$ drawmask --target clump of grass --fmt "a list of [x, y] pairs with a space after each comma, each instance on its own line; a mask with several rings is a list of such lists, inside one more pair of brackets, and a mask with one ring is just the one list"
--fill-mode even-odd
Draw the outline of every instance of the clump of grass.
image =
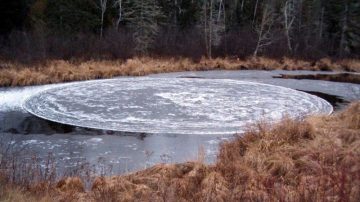
[[57, 181], [56, 188], [64, 192], [73, 192], [71, 191], [78, 192], [84, 192], [85, 190], [84, 184], [83, 184], [82, 180], [78, 177], [71, 177], [73, 178], [68, 177], [68, 178], [63, 179], [58, 182]]
[[306, 201], [333, 200], [356, 201], [360, 199], [359, 191], [360, 185], [360, 169], [359, 165], [360, 155], [360, 150], [356, 149], [360, 144], [360, 135], [358, 118], [360, 113], [360, 102], [352, 105], [345, 111], [329, 118], [313, 118], [302, 121], [285, 120], [274, 126], [258, 125], [255, 130], [249, 131], [234, 141], [226, 143], [221, 147], [217, 167], [220, 172], [230, 184], [230, 189], [236, 190], [233, 200], [277, 200]]
[[358, 130], [360, 129], [360, 104], [358, 103], [352, 103], [346, 110], [346, 111], [341, 114], [340, 119], [342, 119], [343, 124], [347, 124], [346, 126], [351, 129]]
[[360, 70], [360, 64], [358, 59], [345, 59], [340, 61], [339, 62], [340, 66], [346, 71], [348, 71], [359, 72]]
[[273, 70], [277, 69], [292, 70], [320, 70], [351, 71], [360, 72], [360, 61], [355, 59], [351, 59], [335, 61], [325, 58], [315, 62], [304, 61], [296, 59], [284, 58], [279, 60], [262, 57], [253, 57], [242, 60], [238, 59], [224, 58], [218, 58], [212, 59], [202, 58], [198, 61], [194, 61], [187, 58], [162, 58], [136, 57], [128, 60], [96, 61], [92, 60], [82, 62], [58, 60], [47, 61], [40, 64], [29, 65], [0, 61], [0, 86], [20, 86], [35, 85], [95, 79], [105, 78], [109, 78], [117, 76], [140, 76], [157, 73], [175, 72], [184, 71], [198, 71], [222, 69], [227, 70], [256, 69], [254, 70]]
[[51, 197], [48, 195], [43, 195], [40, 197], [38, 197], [33, 194], [29, 192], [27, 192], [22, 189], [18, 187], [11, 187], [7, 186], [9, 187], [1, 187], [0, 192], [0, 201], [9, 202], [18, 202], [22, 201], [33, 202], [48, 202], [53, 201]]

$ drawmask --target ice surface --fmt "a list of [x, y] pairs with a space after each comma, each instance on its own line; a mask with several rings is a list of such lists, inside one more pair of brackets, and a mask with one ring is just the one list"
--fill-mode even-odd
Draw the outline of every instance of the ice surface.
[[[63, 167], [77, 167], [84, 161], [99, 166], [99, 158], [105, 158], [113, 167], [113, 172], [120, 173], [142, 169], [154, 164], [164, 162], [163, 156], [170, 156], [170, 160], [164, 159], [168, 162], [182, 162], [198, 159], [198, 151], [205, 151], [205, 162], [211, 163], [216, 160], [219, 143], [225, 140], [230, 140], [234, 136], [225, 134], [213, 135], [186, 135], [182, 134], [176, 135], [172, 134], [168, 135], [162, 134], [139, 136], [116, 135], [101, 131], [78, 128], [70, 133], [63, 133], [48, 135], [47, 129], [33, 131], [26, 135], [21, 134], [25, 131], [22, 125], [35, 126], [49, 128], [48, 122], [35, 118], [22, 110], [23, 101], [32, 96], [42, 91], [69, 85], [75, 86], [79, 84], [86, 86], [85, 82], [73, 82], [75, 83], [47, 85], [33, 87], [13, 88], [0, 88], [0, 142], [29, 148], [45, 161], [50, 151], [56, 156], [58, 172]], [[300, 80], [271, 78], [280, 74], [316, 74], [325, 72], [285, 71], [207, 71], [205, 72], [186, 72], [152, 75], [147, 78], [166, 78], [170, 80], [180, 77], [198, 77], [217, 80], [226, 79], [249, 81], [253, 81], [309, 91], [321, 92], [338, 96], [349, 101], [360, 98], [360, 85], [316, 80]], [[170, 98], [168, 92], [163, 91], [155, 93], [162, 99], [161, 103], [171, 102], [167, 99], [179, 100], [180, 94]], [[138, 104], [130, 105], [122, 106], [128, 110], [142, 111], [138, 113], [146, 114], [150, 113]], [[189, 97], [193, 102], [199, 102], [207, 98], [201, 95], [197, 98]], [[19, 129], [20, 134], [4, 132], [11, 128]], [[173, 117], [179, 116], [175, 112], [161, 112]], [[117, 104], [106, 109], [111, 110], [119, 108]], [[128, 116], [128, 120], [136, 120], [137, 116]], [[33, 153], [29, 152], [29, 162], [33, 158]], [[210, 116], [218, 119], [221, 116]], [[31, 122], [26, 122], [29, 116]], [[217, 126], [222, 122], [217, 121]], [[227, 117], [231, 121], [231, 115]], [[194, 78], [193, 80], [202, 80]], [[99, 174], [102, 172], [100, 168]]]
[[188, 134], [231, 134], [243, 131], [245, 125], [261, 120], [277, 121], [284, 116], [299, 117], [311, 114], [330, 114], [333, 109], [329, 103], [322, 99], [312, 95], [283, 87], [237, 80], [221, 79], [153, 78], [118, 78], [120, 79], [100, 80], [85, 82], [79, 82], [42, 91], [25, 99], [24, 108], [31, 113], [45, 119], [61, 123], [89, 128], [130, 132]]
[[[308, 71], [291, 71], [279, 70], [271, 71], [249, 70], [232, 71], [220, 70], [213, 71], [184, 72], [182, 72], [149, 75], [154, 78], [165, 78], [194, 77], [198, 77], [206, 79], [229, 79], [255, 82], [281, 86], [294, 89], [308, 91], [319, 92], [331, 95], [339, 96], [344, 99], [348, 101], [354, 101], [360, 99], [360, 85], [358, 84], [347, 83], [326, 81], [318, 80], [312, 80], [304, 79], [302, 80], [290, 79], [272, 78], [275, 76], [279, 76], [282, 74], [299, 75], [322, 74], [336, 74], [341, 72]], [[360, 74], [358, 73], [351, 73], [354, 74]]]

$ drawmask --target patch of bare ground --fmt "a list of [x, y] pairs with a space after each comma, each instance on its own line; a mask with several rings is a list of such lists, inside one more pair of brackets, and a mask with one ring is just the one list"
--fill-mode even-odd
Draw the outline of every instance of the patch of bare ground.
[[184, 71], [201, 71], [221, 69], [226, 70], [241, 70], [245, 69], [264, 70], [312, 70], [335, 71], [345, 71], [360, 72], [360, 61], [356, 59], [347, 59], [334, 61], [327, 58], [322, 59], [318, 61], [308, 61], [286, 58], [279, 60], [262, 57], [250, 58], [244, 60], [225, 58], [208, 59], [204, 58], [198, 61], [194, 61], [186, 58], [164, 58], [136, 57], [138, 58], [129, 59], [125, 61], [120, 60], [108, 61], [93, 61], [75, 62], [60, 60], [50, 60], [40, 64], [26, 65], [13, 62], [0, 61], [0, 86], [21, 86], [47, 84], [72, 81], [76, 81], [105, 78], [111, 78], [117, 76], [140, 76], [157, 73], [175, 72]]
[[122, 176], [104, 177], [97, 177], [92, 184], [92, 188], [88, 191], [84, 191], [84, 186], [79, 178], [67, 178], [56, 183], [52, 186], [38, 185], [22, 190], [1, 187], [0, 201], [20, 201], [24, 199], [43, 201], [360, 201], [360, 102], [351, 104], [347, 109], [330, 116], [310, 117], [304, 120], [295, 120], [285, 119], [277, 124], [259, 123], [249, 128], [245, 134], [238, 135], [235, 140], [224, 142], [221, 146], [217, 161], [214, 165], [206, 165], [200, 161], [177, 164], [160, 164], [148, 169]]

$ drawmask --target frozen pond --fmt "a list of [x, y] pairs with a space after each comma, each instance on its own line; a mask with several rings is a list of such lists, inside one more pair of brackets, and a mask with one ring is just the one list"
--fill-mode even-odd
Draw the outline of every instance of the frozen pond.
[[119, 78], [120, 79], [99, 80], [79, 83], [50, 89], [30, 97], [24, 104], [25, 109], [35, 115], [55, 122], [88, 128], [138, 133], [199, 134], [209, 135], [214, 134], [232, 134], [242, 132], [244, 126], [262, 120], [276, 121], [287, 115], [294, 118], [312, 114], [331, 114], [332, 106], [324, 100], [309, 94], [282, 87], [257, 83], [224, 79], [219, 80], [209, 79], [196, 79], [176, 78], [172, 79], [160, 78], [133, 78], [129, 79]]
[[[180, 162], [197, 159], [198, 150], [204, 150], [206, 162], [212, 162], [216, 157], [218, 146], [221, 141], [233, 138], [227, 132], [244, 130], [241, 126], [221, 126], [217, 133], [209, 135], [200, 135], [188, 134], [184, 130], [180, 132], [154, 131], [148, 133], [142, 130], [136, 130], [141, 133], [114, 132], [107, 130], [93, 130], [56, 123], [39, 118], [28, 113], [22, 108], [26, 100], [36, 98], [42, 95], [51, 100], [51, 96], [61, 96], [61, 90], [73, 85], [82, 86], [84, 82], [75, 82], [73, 83], [20, 88], [0, 88], [0, 140], [3, 145], [12, 144], [19, 148], [25, 147], [41, 157], [46, 157], [50, 151], [55, 155], [58, 167], [73, 168], [84, 162], [99, 165], [114, 165], [113, 173], [120, 173], [144, 168], [160, 162]], [[184, 78], [191, 83], [182, 89], [190, 91], [194, 81], [204, 84], [203, 92], [207, 92], [205, 84], [210, 78], [214, 84], [224, 83], [224, 78], [229, 88], [223, 89], [218, 85], [210, 87], [222, 91], [223, 97], [230, 93], [234, 83], [240, 84], [244, 81], [256, 82], [281, 86], [304, 91], [309, 91], [327, 94], [348, 101], [360, 99], [360, 85], [353, 84], [311, 80], [300, 80], [272, 78], [280, 74], [313, 74], [317, 72], [257, 71], [211, 71], [207, 72], [190, 72], [152, 75], [135, 79], [153, 81], [152, 79], [175, 85], [178, 80], [173, 78]], [[295, 91], [294, 98], [285, 99], [286, 94], [294, 91], [286, 89], [284, 93], [280, 90], [278, 94], [283, 96], [281, 100], [289, 102], [281, 105], [282, 110], [286, 111], [290, 109], [299, 114], [307, 112], [304, 106], [309, 106], [322, 111], [321, 104], [312, 105], [308, 99], [312, 99], [312, 96]], [[137, 94], [139, 101], [132, 104], [143, 106], [149, 95], [154, 96], [165, 103], [170, 103], [169, 107], [176, 106], [176, 100], [189, 99], [186, 103], [199, 104], [199, 99], [204, 98], [201, 102], [208, 103], [205, 94], [199, 94], [196, 98], [184, 95], [171, 96], [171, 100], [168, 93], [159, 97], [157, 92], [148, 90], [142, 99], [143, 92]], [[61, 108], [59, 105], [50, 107], [56, 111], [66, 113], [55, 118], [64, 119], [70, 114], [66, 111], [82, 111], [81, 107], [70, 109]], [[147, 106], [146, 110], [128, 107], [128, 112], [133, 110], [139, 113], [150, 113], [161, 110], [154, 106]], [[75, 101], [80, 103], [91, 101], [82, 99], [83, 94], [76, 94], [69, 101]], [[169, 112], [165, 107], [167, 113], [165, 117], [176, 121], [177, 125], [182, 122], [171, 115], [175, 112]], [[279, 117], [260, 109], [258, 118], [268, 113], [268, 117]], [[201, 126], [196, 129], [199, 133], [205, 134], [208, 128]], [[101, 112], [90, 117], [90, 122], [95, 117], [99, 120], [103, 119]], [[231, 123], [231, 120], [218, 120], [202, 116], [210, 121], [221, 121]], [[53, 88], [57, 94], [49, 95], [50, 90], [43, 93], [39, 92]], [[108, 111], [124, 108], [120, 103]], [[111, 119], [124, 120], [130, 120], [125, 117], [111, 117]], [[292, 104], [301, 108], [294, 109], [285, 107]], [[235, 115], [230, 111], [224, 110], [224, 115]], [[233, 101], [229, 99], [237, 107], [245, 107]], [[145, 83], [143, 87], [140, 82], [136, 85], [140, 88], [145, 88]], [[65, 99], [57, 104], [63, 104], [68, 101]], [[121, 92], [121, 88], [116, 88], [112, 90]], [[308, 97], [303, 101], [297, 96], [304, 97]], [[175, 125], [165, 124], [170, 129]], [[216, 112], [216, 108], [205, 109]], [[130, 78], [121, 78], [127, 80], [133, 80]], [[102, 94], [96, 90], [95, 94]], [[87, 118], [82, 116], [82, 121]], [[191, 79], [186, 77], [197, 77]], [[177, 110], [171, 107], [170, 110]]]

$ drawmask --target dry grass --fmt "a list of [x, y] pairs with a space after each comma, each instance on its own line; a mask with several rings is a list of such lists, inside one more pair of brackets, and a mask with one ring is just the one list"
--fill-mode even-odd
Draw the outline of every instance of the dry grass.
[[[260, 123], [249, 128], [247, 132], [233, 140], [222, 144], [217, 162], [213, 165], [205, 165], [201, 162], [191, 162], [179, 164], [161, 164], [145, 170], [123, 176], [99, 177], [94, 181], [91, 190], [84, 192], [83, 186], [79, 178], [69, 178], [61, 181], [53, 188], [46, 192], [45, 199], [37, 199], [45, 201], [51, 196], [51, 201], [360, 201], [360, 102], [351, 104], [345, 111], [329, 116], [321, 117], [310, 117], [301, 121], [286, 119], [275, 125]], [[23, 200], [9, 191], [7, 198], [12, 197], [9, 201]], [[19, 192], [27, 195], [30, 192]], [[5, 197], [0, 197], [0, 201]]]
[[111, 201], [130, 201], [134, 200], [155, 201], [360, 201], [360, 195], [360, 102], [352, 105], [345, 111], [330, 117], [312, 117], [302, 121], [296, 121], [287, 119], [276, 125], [270, 125], [262, 123], [252, 127], [246, 133], [235, 140], [222, 144], [217, 163], [212, 166], [206, 166], [198, 162], [173, 165], [159, 165], [149, 169], [125, 176], [120, 176], [108, 178], [98, 178], [89, 194], [93, 198], [98, 201], [105, 198]]
[[250, 131], [233, 142], [225, 143], [222, 147], [217, 165], [218, 170], [230, 184], [231, 195], [229, 200], [241, 200], [260, 201], [265, 200], [278, 201], [360, 201], [360, 195], [360, 142], [360, 121], [360, 102], [349, 107], [345, 112], [329, 117], [313, 117], [301, 122], [286, 120], [274, 126], [259, 125], [256, 130]]
[[115, 77], [116, 76], [142, 76], [147, 74], [173, 72], [186, 71], [199, 71], [220, 69], [229, 70], [254, 69], [269, 70], [279, 69], [290, 70], [316, 70], [351, 71], [360, 72], [360, 60], [350, 59], [338, 61], [332, 61], [326, 58], [315, 62], [311, 62], [287, 58], [280, 60], [271, 59], [262, 57], [255, 58], [251, 58], [244, 60], [224, 58], [208, 59], [204, 58], [196, 62], [186, 58], [176, 59], [175, 58], [157, 59], [146, 57], [139, 58], [129, 59], [125, 61], [96, 61], [74, 62], [59, 60], [48, 61], [43, 63], [29, 66], [10, 62], [0, 62], [0, 86], [18, 86], [35, 85], [55, 83], [71, 81], [75, 81]]
[[6, 188], [2, 188], [0, 192], [0, 201], [5, 202], [18, 202], [22, 201], [33, 202], [48, 202], [52, 201], [50, 197], [49, 196], [45, 196], [37, 197], [33, 194], [20, 189], [17, 187], [8, 187]]

